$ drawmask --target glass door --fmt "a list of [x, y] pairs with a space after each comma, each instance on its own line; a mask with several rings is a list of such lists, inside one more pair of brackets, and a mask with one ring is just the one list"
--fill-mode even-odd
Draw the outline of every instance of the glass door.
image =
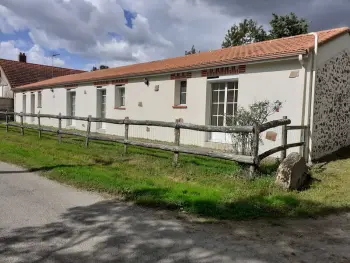
[[[71, 116], [76, 116], [76, 92], [74, 91], [69, 91], [68, 94], [69, 101], [68, 110], [68, 115]], [[76, 126], [76, 120], [74, 119], [68, 119], [68, 126]]]
[[[99, 117], [102, 118], [106, 118], [106, 91], [105, 89], [103, 90], [99, 90], [99, 94], [98, 98], [99, 98], [98, 104], [99, 110]], [[101, 129], [106, 129], [106, 123], [98, 123], [98, 128]]]
[[[238, 81], [224, 82], [212, 83], [212, 89], [211, 112], [211, 125], [218, 126], [222, 126], [231, 125], [233, 116], [237, 110], [238, 88]], [[231, 143], [231, 134], [217, 133], [213, 132], [211, 135], [211, 141], [215, 142], [224, 143]]]
[[[33, 93], [31, 93], [31, 114], [35, 114], [35, 94]], [[33, 117], [31, 117], [31, 121], [34, 122], [35, 118]]]

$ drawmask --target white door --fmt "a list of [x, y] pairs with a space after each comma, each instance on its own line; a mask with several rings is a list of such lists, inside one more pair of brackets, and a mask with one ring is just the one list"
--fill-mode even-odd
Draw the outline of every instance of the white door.
[[[211, 125], [218, 126], [223, 126], [230, 125], [230, 121], [233, 116], [237, 110], [238, 88], [238, 81], [231, 81], [229, 82], [224, 82], [212, 83], [211, 118]], [[229, 134], [212, 132], [211, 135], [211, 141], [221, 143], [231, 143], [231, 135]]]

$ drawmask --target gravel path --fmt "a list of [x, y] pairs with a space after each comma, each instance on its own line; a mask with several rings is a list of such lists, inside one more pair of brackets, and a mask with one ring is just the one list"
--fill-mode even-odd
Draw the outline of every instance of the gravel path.
[[292, 220], [233, 222], [222, 224], [192, 223], [176, 218], [172, 213], [143, 208], [130, 204], [106, 199], [96, 194], [81, 191], [62, 185], [8, 164], [0, 163], [0, 262], [120, 262], [160, 262], [164, 263], [177, 262], [322, 262], [350, 262], [350, 215], [346, 214], [315, 220]]

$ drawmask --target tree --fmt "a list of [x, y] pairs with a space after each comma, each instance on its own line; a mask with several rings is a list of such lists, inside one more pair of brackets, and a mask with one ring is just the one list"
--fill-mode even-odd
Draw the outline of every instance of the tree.
[[91, 71], [101, 70], [104, 69], [108, 69], [109, 67], [105, 65], [100, 65], [99, 69], [96, 67], [94, 65]]
[[303, 18], [298, 18], [295, 13], [291, 12], [290, 14], [284, 16], [280, 16], [274, 13], [272, 14], [273, 18], [270, 22], [271, 29], [269, 35], [271, 39], [275, 39], [285, 37], [308, 33], [308, 31], [309, 25], [307, 20]]
[[251, 19], [245, 19], [237, 25], [233, 25], [230, 30], [229, 29], [222, 44], [222, 48], [233, 46], [243, 45], [251, 43], [263, 41], [267, 39], [267, 34], [266, 32], [261, 25], [259, 26], [256, 21], [254, 21]]
[[245, 19], [237, 25], [233, 25], [228, 31], [222, 44], [222, 48], [233, 46], [238, 46], [271, 39], [275, 39], [283, 37], [293, 36], [307, 33], [309, 25], [306, 19], [302, 18], [298, 18], [294, 12], [284, 16], [280, 16], [273, 13], [272, 16], [273, 16], [270, 22], [271, 29], [268, 35], [262, 26], [257, 24], [257, 22], [250, 19]]
[[200, 53], [200, 51], [196, 51], [195, 46], [194, 48], [194, 44], [191, 49], [192, 50], [186, 51], [185, 50], [185, 55], [189, 55], [193, 54]]
[[[280, 111], [282, 107], [282, 102], [278, 100], [271, 102], [268, 100], [258, 101], [249, 106], [247, 109], [240, 107], [237, 111], [234, 116], [226, 115], [226, 122], [227, 126], [252, 126], [256, 124], [260, 125], [268, 121], [268, 117]], [[243, 154], [250, 154], [252, 149], [253, 143], [253, 133], [231, 133], [232, 145], [234, 151], [239, 152]]]

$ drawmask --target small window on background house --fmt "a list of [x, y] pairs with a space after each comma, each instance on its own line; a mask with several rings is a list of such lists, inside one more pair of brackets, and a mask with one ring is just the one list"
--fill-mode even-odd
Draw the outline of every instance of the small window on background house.
[[115, 108], [125, 107], [125, 86], [116, 86], [115, 89]]
[[37, 107], [40, 108], [42, 107], [42, 92], [40, 91], [39, 90], [38, 95]]
[[186, 100], [187, 88], [187, 81], [181, 81], [180, 84], [180, 104], [182, 105], [186, 104]]

